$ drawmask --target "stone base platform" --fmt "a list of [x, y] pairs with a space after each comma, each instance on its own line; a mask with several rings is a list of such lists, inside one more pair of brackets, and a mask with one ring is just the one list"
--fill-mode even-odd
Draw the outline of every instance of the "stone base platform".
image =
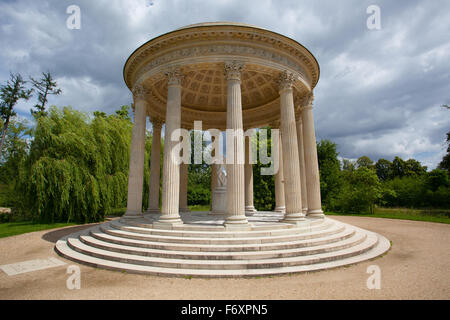
[[123, 218], [105, 223], [62, 238], [56, 243], [55, 250], [59, 255], [79, 263], [101, 268], [126, 272], [167, 276], [220, 277], [262, 276], [322, 270], [356, 263], [374, 258], [386, 252], [390, 247], [389, 241], [381, 235], [328, 218], [308, 218], [299, 225], [293, 225], [279, 222], [283, 215], [276, 212], [257, 212], [248, 218], [251, 227], [249, 231], [227, 231], [223, 225], [224, 216], [210, 215], [206, 212], [181, 213], [184, 224], [164, 228], [153, 226], [159, 215], [155, 214], [144, 214], [142, 218], [127, 219]]

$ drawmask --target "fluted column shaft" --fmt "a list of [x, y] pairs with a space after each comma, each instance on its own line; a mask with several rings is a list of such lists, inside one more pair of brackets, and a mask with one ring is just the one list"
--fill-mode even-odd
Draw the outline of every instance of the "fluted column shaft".
[[152, 123], [153, 129], [151, 152], [150, 182], [149, 180], [149, 205], [147, 211], [149, 213], [159, 213], [159, 202], [160, 180], [160, 164], [161, 142], [161, 135], [162, 121], [158, 119], [153, 119]]
[[253, 215], [256, 211], [254, 206], [253, 183], [253, 171], [251, 161], [251, 155], [250, 148], [251, 146], [250, 141], [251, 137], [248, 137], [245, 141], [245, 163], [244, 167], [245, 175], [245, 211], [247, 215]]
[[[225, 65], [225, 72], [227, 83], [227, 129], [231, 129], [237, 134], [233, 136], [233, 141], [227, 141], [227, 146], [232, 145], [233, 150], [227, 150], [227, 163], [226, 167], [227, 173], [227, 214], [225, 222], [225, 226], [233, 227], [237, 225], [248, 225], [247, 219], [245, 215], [245, 194], [244, 171], [244, 164], [241, 162], [244, 157], [243, 123], [242, 116], [241, 85], [241, 72], [243, 68], [243, 64], [236, 62], [227, 62]], [[227, 136], [227, 140], [232, 137]], [[230, 154], [232, 157], [230, 160]]]
[[275, 209], [274, 211], [278, 212], [285, 213], [285, 202], [284, 183], [283, 162], [282, 149], [281, 134], [279, 137], [280, 141], [279, 142], [279, 152], [278, 150], [279, 158], [279, 163], [278, 170], [274, 177], [275, 181]]
[[302, 116], [299, 114], [296, 119], [297, 127], [298, 150], [299, 156], [300, 173], [301, 187], [302, 212], [306, 215], [308, 207], [307, 203], [307, 191], [305, 166], [304, 151], [303, 127]]
[[129, 218], [142, 216], [142, 199], [144, 171], [145, 149], [146, 112], [147, 106], [146, 96], [148, 93], [143, 86], [138, 86], [133, 89], [133, 96], [135, 109], [134, 116], [134, 123], [133, 125], [130, 158], [129, 167], [128, 189], [127, 202], [127, 210], [124, 216]]
[[281, 75], [279, 82], [280, 86], [281, 131], [283, 158], [283, 164], [285, 187], [285, 199], [286, 211], [283, 222], [295, 223], [304, 219], [304, 214], [302, 213], [301, 192], [300, 173], [298, 147], [296, 128], [292, 85], [295, 80], [292, 74], [286, 72]]
[[217, 185], [217, 181], [218, 177], [217, 172], [217, 165], [214, 163], [212, 163], [211, 166], [211, 202], [210, 206], [211, 212], [213, 208], [214, 194], [214, 190], [216, 189]]
[[188, 187], [188, 164], [182, 163], [180, 166], [180, 190], [179, 211], [182, 212], [188, 212], [190, 211], [188, 205], [187, 195]]
[[175, 129], [180, 129], [181, 119], [181, 75], [179, 70], [171, 70], [165, 74], [168, 78], [168, 94], [166, 112], [165, 141], [164, 150], [163, 176], [162, 195], [162, 201], [161, 216], [158, 222], [163, 223], [175, 224], [182, 223], [179, 215], [180, 169], [180, 164], [176, 162], [179, 155], [173, 154], [173, 150], [178, 141], [171, 141], [171, 136]]
[[317, 149], [314, 124], [314, 120], [312, 110], [312, 99], [302, 110], [303, 133], [304, 139], [304, 149], [305, 165], [308, 206], [308, 216], [324, 217], [321, 206], [320, 183], [319, 168], [318, 166]]

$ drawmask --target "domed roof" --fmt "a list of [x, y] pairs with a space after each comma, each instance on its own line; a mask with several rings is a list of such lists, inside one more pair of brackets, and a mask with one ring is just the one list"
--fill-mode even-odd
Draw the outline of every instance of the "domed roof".
[[294, 98], [298, 101], [311, 92], [317, 83], [319, 76], [319, 66], [313, 55], [301, 44], [290, 38], [272, 31], [248, 24], [232, 22], [206, 22], [185, 26], [152, 39], [135, 50], [128, 59], [124, 68], [124, 79], [131, 91], [136, 84], [144, 85], [151, 94], [149, 102], [149, 116], [164, 119], [167, 96], [167, 81], [164, 75], [168, 68], [179, 67], [184, 77], [182, 83], [182, 126], [189, 128], [195, 120], [202, 120], [206, 127], [222, 129], [226, 127], [226, 111], [227, 85], [224, 73], [224, 62], [229, 61], [239, 61], [245, 64], [241, 77], [242, 102], [244, 126], [249, 127], [263, 126], [279, 119], [279, 90], [277, 81], [282, 72], [291, 72], [296, 80], [294, 86]]

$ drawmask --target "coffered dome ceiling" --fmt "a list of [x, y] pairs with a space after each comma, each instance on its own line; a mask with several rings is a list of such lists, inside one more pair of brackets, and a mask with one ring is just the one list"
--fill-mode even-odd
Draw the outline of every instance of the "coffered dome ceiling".
[[191, 128], [194, 120], [202, 120], [205, 128], [225, 129], [226, 125], [227, 86], [224, 71], [224, 62], [234, 60], [243, 61], [245, 65], [241, 78], [241, 87], [244, 127], [257, 127], [269, 124], [279, 119], [279, 97], [277, 80], [280, 74], [285, 71], [293, 72], [297, 80], [294, 85], [294, 96], [301, 102], [301, 97], [312, 91], [318, 80], [319, 68], [317, 62], [310, 52], [294, 40], [270, 31], [246, 25], [231, 23], [211, 23], [190, 26], [174, 31], [151, 40], [136, 50], [129, 58], [124, 68], [125, 81], [130, 90], [138, 82], [150, 90], [148, 115], [152, 117], [165, 118], [165, 108], [167, 97], [167, 81], [164, 74], [168, 67], [179, 66], [183, 74], [182, 87], [182, 123], [184, 127]]

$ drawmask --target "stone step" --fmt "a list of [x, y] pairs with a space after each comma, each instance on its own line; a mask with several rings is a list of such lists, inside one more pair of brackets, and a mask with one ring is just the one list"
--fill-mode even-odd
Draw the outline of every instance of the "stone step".
[[222, 245], [174, 243], [165, 243], [154, 241], [131, 239], [104, 233], [98, 228], [96, 229], [91, 229], [90, 234], [92, 237], [102, 241], [132, 247], [136, 247], [153, 249], [178, 251], [209, 252], [237, 252], [241, 251], [245, 252], [252, 251], [257, 251], [283, 249], [290, 249], [304, 247], [309, 247], [324, 244], [346, 238], [348, 234], [354, 232], [352, 228], [342, 228], [340, 232], [330, 232], [330, 234], [319, 237], [319, 236], [308, 239], [301, 239], [293, 241], [283, 242], [248, 244], [228, 244]]
[[[335, 243], [317, 247], [315, 254], [281, 258], [245, 260], [195, 260], [183, 259], [163, 258], [151, 256], [142, 256], [109, 251], [92, 247], [85, 244], [78, 238], [67, 238], [68, 247], [78, 252], [95, 257], [107, 260], [132, 264], [169, 268], [196, 269], [214, 269], [214, 270], [243, 269], [275, 268], [309, 264], [333, 260], [357, 254], [369, 250], [376, 245], [377, 237], [370, 237], [362, 233], [358, 233], [354, 237]], [[350, 248], [350, 252], [345, 250]]]
[[109, 226], [116, 229], [126, 231], [142, 234], [147, 234], [160, 236], [183, 237], [206, 238], [233, 238], [256, 237], [267, 237], [277, 235], [285, 235], [310, 232], [317, 230], [324, 230], [330, 228], [334, 223], [333, 221], [311, 226], [299, 227], [294, 227], [283, 229], [270, 229], [258, 231], [237, 231], [233, 232], [227, 231], [202, 231], [180, 230], [175, 230], [155, 229], [148, 227], [141, 227], [130, 225], [115, 221], [110, 223]]
[[[107, 269], [136, 273], [171, 276], [214, 277], [236, 277], [273, 275], [327, 269], [371, 259], [387, 251], [390, 247], [389, 240], [375, 233], [327, 218], [320, 221], [309, 217], [304, 224], [309, 225], [310, 231], [299, 232], [299, 227], [291, 225], [287, 227], [279, 223], [272, 228], [273, 224], [268, 220], [277, 218], [276, 214], [264, 213], [262, 217], [265, 223], [261, 222], [262, 229], [254, 228], [243, 237], [238, 231], [233, 236], [217, 237], [204, 237], [212, 232], [217, 233], [229, 232], [224, 229], [201, 226], [197, 231], [194, 218], [185, 217], [188, 222], [173, 233], [162, 230], [164, 234], [151, 234], [136, 232], [132, 227], [150, 230], [154, 229], [135, 225], [135, 223], [145, 223], [150, 219], [134, 218], [134, 224], [130, 225], [125, 220], [104, 223], [62, 238], [55, 244], [55, 251], [61, 256], [84, 264]], [[128, 227], [127, 231], [112, 228], [113, 222], [117, 228]]]
[[[287, 223], [281, 223], [277, 221], [283, 217], [277, 214], [272, 223], [259, 223], [262, 222], [267, 222], [266, 216], [262, 215], [255, 215], [250, 218], [250, 222], [252, 225], [252, 231], [277, 230], [295, 228], [294, 225]], [[208, 231], [210, 232], [225, 231], [225, 227], [220, 223], [216, 221], [214, 224], [208, 224], [201, 220], [196, 223], [168, 226], [164, 230], [187, 231]], [[151, 215], [147, 215], [140, 219], [120, 219], [119, 222], [130, 226], [153, 229], [154, 229], [152, 222], [159, 220]], [[330, 221], [325, 219], [317, 219], [307, 222], [311, 226], [317, 225]], [[260, 216], [262, 220], [259, 220]], [[161, 227], [157, 228], [161, 230]]]
[[344, 232], [334, 237], [321, 238], [319, 243], [313, 243], [309, 246], [296, 247], [292, 248], [282, 248], [279, 246], [272, 246], [272, 249], [261, 249], [257, 251], [232, 251], [216, 252], [214, 246], [210, 246], [211, 251], [193, 251], [141, 248], [133, 246], [122, 245], [100, 240], [90, 235], [81, 235], [80, 240], [86, 245], [105, 250], [115, 252], [138, 255], [180, 259], [219, 260], [241, 260], [277, 258], [319, 253], [329, 249], [328, 245], [338, 243], [355, 235], [355, 230], [348, 229]]
[[105, 233], [111, 235], [130, 239], [150, 241], [154, 242], [175, 243], [200, 244], [221, 245], [244, 244], [259, 244], [266, 243], [283, 242], [307, 239], [319, 238], [325, 236], [334, 234], [343, 231], [346, 227], [342, 224], [336, 223], [328, 229], [289, 235], [277, 235], [261, 237], [229, 238], [207, 238], [185, 237], [178, 237], [147, 234], [140, 234], [133, 232], [116, 229], [112, 228], [109, 224], [100, 225], [100, 230]]
[[[372, 233], [367, 238], [377, 237], [376, 243], [369, 251], [363, 243], [357, 246], [340, 251], [340, 258], [332, 253], [322, 254], [322, 258], [327, 259], [328, 254], [328, 261], [316, 262], [316, 263], [286, 267], [279, 267], [260, 269], [220, 270], [197, 269], [199, 270], [185, 269], [165, 268], [131, 264], [105, 260], [79, 253], [69, 248], [64, 238], [56, 242], [55, 251], [61, 256], [76, 262], [94, 267], [124, 272], [165, 276], [215, 278], [220, 277], [247, 277], [277, 275], [304, 272], [308, 272], [333, 268], [353, 264], [375, 258], [389, 250], [390, 244], [388, 240], [383, 236]], [[360, 252], [355, 254], [355, 250], [359, 250]]]

